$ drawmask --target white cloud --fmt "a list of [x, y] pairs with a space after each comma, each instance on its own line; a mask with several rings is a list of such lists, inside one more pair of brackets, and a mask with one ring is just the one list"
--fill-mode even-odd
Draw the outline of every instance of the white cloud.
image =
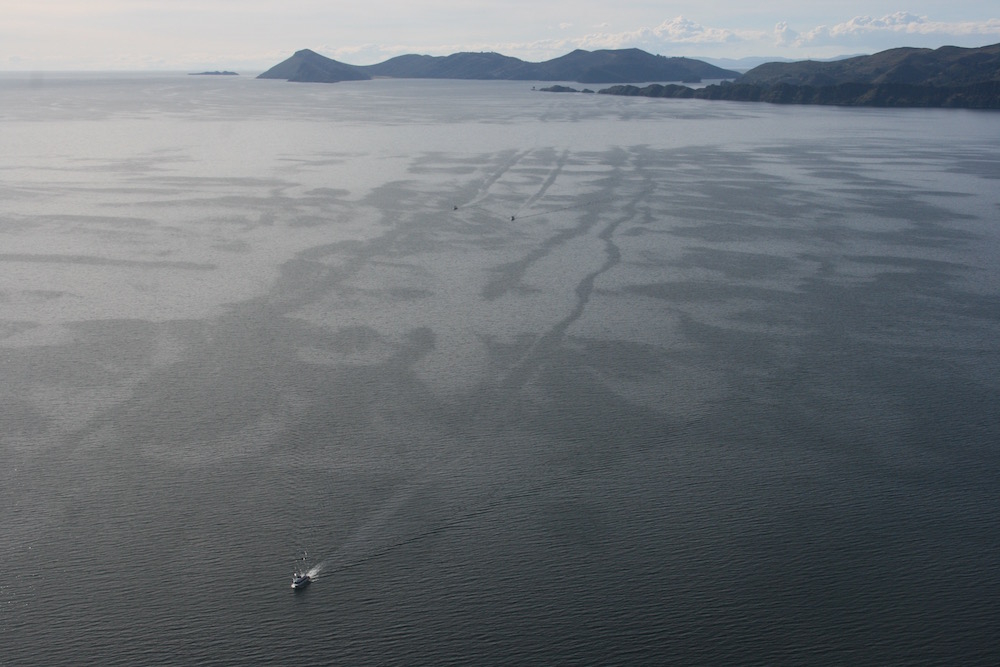
[[[667, 52], [678, 51], [681, 47], [693, 45], [714, 47], [746, 41], [761, 41], [767, 34], [760, 31], [737, 30], [709, 27], [687, 19], [681, 15], [650, 27], [643, 27], [617, 32], [598, 31], [574, 37], [541, 39], [526, 43], [512, 43], [495, 46], [495, 50], [505, 53], [517, 53], [519, 57], [543, 59], [561, 55], [572, 49], [596, 50], [601, 49], [640, 48], [653, 52]], [[608, 24], [602, 24], [596, 28], [606, 28]]]
[[626, 46], [632, 46], [682, 44], [719, 44], [737, 42], [749, 37], [756, 38], [760, 35], [757, 32], [708, 27], [680, 16], [666, 20], [654, 27], [642, 27], [629, 31], [614, 33], [595, 33], [583, 36], [575, 40], [581, 47], [585, 45], [598, 46], [602, 48], [620, 48]]
[[783, 21], [776, 24], [774, 28], [774, 39], [776, 44], [780, 46], [790, 46], [797, 42], [800, 38], [798, 33], [790, 28], [786, 22]]
[[790, 43], [796, 47], [837, 44], [851, 45], [868, 42], [878, 42], [890, 37], [903, 45], [912, 45], [917, 41], [932, 39], [939, 41], [958, 40], [965, 38], [989, 38], [1000, 39], [1000, 19], [990, 19], [979, 22], [937, 22], [925, 17], [906, 12], [898, 12], [880, 17], [858, 16], [842, 23], [831, 26], [822, 25], [796, 36]]
[[962, 22], [942, 22], [908, 12], [896, 12], [878, 17], [858, 16], [832, 26], [822, 25], [804, 30], [797, 30], [787, 21], [779, 21], [771, 31], [707, 26], [681, 16], [666, 20], [657, 25], [618, 32], [596, 32], [573, 38], [535, 42], [530, 45], [509, 45], [513, 48], [532, 52], [541, 57], [549, 57], [572, 48], [605, 49], [637, 47], [656, 53], [688, 55], [696, 53], [771, 55], [776, 47], [787, 56], [794, 57], [812, 54], [840, 55], [861, 50], [872, 52], [900, 46], [922, 46], [935, 47], [944, 45], [975, 46], [1000, 41], [1000, 19]]
[[742, 39], [737, 31], [729, 29], [709, 28], [690, 20], [686, 19], [681, 15], [673, 19], [665, 21], [651, 31], [655, 38], [661, 40], [673, 43], [725, 43], [738, 41]]

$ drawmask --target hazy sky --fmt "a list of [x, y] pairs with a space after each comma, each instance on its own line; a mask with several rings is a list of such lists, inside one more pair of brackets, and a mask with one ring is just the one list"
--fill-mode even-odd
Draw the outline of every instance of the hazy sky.
[[980, 0], [925, 1], [917, 0], [775, 0], [757, 5], [746, 0], [706, 0], [673, 2], [660, 0], [207, 0], [0, 0], [0, 70], [196, 69], [200, 68], [262, 71], [305, 47], [350, 64], [369, 64], [405, 53], [444, 55], [460, 51], [494, 51], [532, 61], [546, 60], [573, 50], [634, 47], [669, 56], [712, 57], [777, 56], [800, 58], [870, 53], [898, 46], [981, 46], [1000, 42], [1000, 5]]

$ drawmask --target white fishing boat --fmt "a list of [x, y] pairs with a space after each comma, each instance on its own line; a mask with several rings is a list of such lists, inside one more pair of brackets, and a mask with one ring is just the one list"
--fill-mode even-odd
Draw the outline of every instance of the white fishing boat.
[[309, 569], [307, 559], [307, 555], [304, 551], [300, 561], [297, 561], [297, 567], [293, 573], [291, 587], [293, 589], [300, 589], [304, 588], [310, 584], [312, 579], [309, 573]]

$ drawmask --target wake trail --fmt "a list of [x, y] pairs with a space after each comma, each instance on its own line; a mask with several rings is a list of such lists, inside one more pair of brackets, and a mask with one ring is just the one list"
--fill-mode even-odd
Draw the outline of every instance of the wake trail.
[[513, 168], [516, 164], [529, 155], [531, 151], [517, 152], [514, 153], [500, 165], [498, 169], [488, 176], [483, 182], [476, 193], [471, 199], [462, 206], [462, 208], [475, 208], [491, 214], [494, 213], [481, 205], [489, 198], [490, 191], [494, 185], [502, 179], [505, 174]]
[[[587, 470], [581, 469], [541, 481], [531, 486], [506, 493], [500, 493], [500, 486], [490, 492], [485, 499], [471, 507], [467, 504], [464, 511], [415, 534], [395, 540], [375, 549], [351, 558], [329, 569], [330, 574], [342, 572], [359, 567], [385, 557], [401, 548], [453, 530], [469, 527], [473, 520], [486, 516], [515, 501], [534, 497], [561, 483], [584, 474]], [[362, 536], [374, 534], [380, 526], [374, 522], [367, 524], [352, 536], [349, 545], [360, 545]], [[384, 507], [377, 516], [384, 517], [393, 514]], [[400, 500], [394, 496], [392, 504], [398, 509]], [[346, 545], [337, 551], [341, 553], [347, 551]]]

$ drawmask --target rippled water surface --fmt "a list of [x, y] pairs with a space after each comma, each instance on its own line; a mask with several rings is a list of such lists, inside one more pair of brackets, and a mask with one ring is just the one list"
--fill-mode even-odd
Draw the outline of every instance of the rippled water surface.
[[[1000, 114], [957, 111], [848, 109], [545, 94], [521, 82], [376, 81], [313, 86], [226, 76], [5, 74], [0, 82], [0, 661], [11, 665], [630, 664], [997, 664], [1000, 613]], [[320, 569], [315, 583], [299, 593], [289, 588], [293, 559], [304, 549]]]

